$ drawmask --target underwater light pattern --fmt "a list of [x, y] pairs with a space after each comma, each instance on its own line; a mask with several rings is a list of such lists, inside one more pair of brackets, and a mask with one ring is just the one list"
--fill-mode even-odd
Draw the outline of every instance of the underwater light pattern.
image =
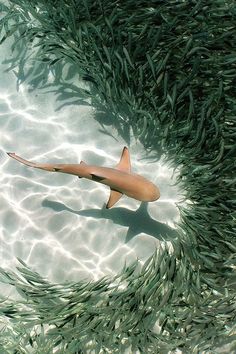
[[[115, 274], [123, 267], [125, 260], [128, 264], [139, 258], [141, 265], [162, 244], [168, 244], [168, 240], [176, 238], [175, 225], [180, 218], [176, 203], [181, 201], [183, 194], [174, 184], [173, 170], [161, 160], [157, 161], [131, 136], [129, 147], [133, 172], [142, 175], [158, 185], [161, 191], [161, 198], [152, 204], [142, 203], [124, 196], [111, 210], [106, 210], [105, 205], [109, 196], [109, 188], [91, 181], [63, 174], [53, 174], [29, 168], [15, 162], [7, 156], [6, 151], [15, 151], [25, 157], [43, 162], [53, 161], [59, 163], [66, 161], [72, 163], [84, 160], [92, 164], [115, 167], [118, 161], [123, 147], [128, 142], [118, 136], [114, 128], [110, 127], [106, 130], [95, 120], [96, 110], [89, 106], [68, 105], [59, 109], [61, 102], [56, 101], [54, 94], [45, 89], [35, 91], [25, 83], [21, 84], [16, 92], [17, 79], [13, 72], [4, 72], [6, 65], [2, 64], [1, 68], [0, 109], [1, 139], [0, 143], [1, 161], [0, 193], [1, 197], [0, 217], [1, 221], [1, 258], [3, 267], [11, 268], [16, 262], [17, 256], [43, 275], [54, 281], [63, 281], [83, 279], [98, 279], [106, 274]], [[10, 54], [5, 46], [5, 57]]]
[[[70, 353], [177, 353], [234, 352], [236, 347], [235, 336], [235, 199], [235, 87], [236, 5], [234, 0], [204, 1], [176, 1], [172, 2], [132, 0], [111, 2], [107, 1], [35, 0], [8, 0], [0, 2], [0, 45], [12, 45], [11, 50], [3, 53], [6, 57], [5, 63], [16, 78], [2, 82], [4, 120], [1, 119], [2, 175], [0, 196], [3, 200], [1, 233], [4, 268], [0, 267], [0, 283], [16, 290], [19, 298], [11, 298], [2, 284], [0, 314], [0, 351], [16, 352]], [[160, 187], [161, 197], [157, 202], [148, 204], [122, 199], [109, 211], [103, 207], [106, 188], [64, 178], [59, 180], [13, 168], [12, 161], [6, 160], [6, 151], [14, 151], [28, 159], [45, 162], [53, 155], [55, 162], [84, 160], [103, 166], [116, 162], [122, 146], [128, 146], [132, 154], [134, 171], [142, 174]], [[17, 269], [13, 268], [15, 256], [20, 252], [31, 268], [18, 258]], [[171, 167], [176, 168], [173, 178], [169, 178]], [[15, 80], [19, 94], [15, 95]], [[177, 220], [177, 229], [171, 224]], [[181, 192], [175, 188], [175, 180]], [[131, 264], [133, 256], [137, 261]]]

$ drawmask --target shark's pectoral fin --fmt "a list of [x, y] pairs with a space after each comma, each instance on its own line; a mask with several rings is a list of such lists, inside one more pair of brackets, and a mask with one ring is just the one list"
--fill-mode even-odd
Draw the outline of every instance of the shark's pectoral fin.
[[100, 176], [96, 174], [93, 174], [92, 172], [91, 177], [92, 175], [92, 180], [99, 182], [100, 182], [106, 178], [104, 176]]
[[129, 151], [127, 147], [124, 147], [122, 153], [120, 160], [116, 167], [116, 169], [129, 173], [131, 172], [131, 168], [130, 157]]
[[111, 208], [122, 196], [122, 193], [116, 190], [112, 189], [111, 188], [110, 195], [110, 196], [106, 206], [107, 209]]

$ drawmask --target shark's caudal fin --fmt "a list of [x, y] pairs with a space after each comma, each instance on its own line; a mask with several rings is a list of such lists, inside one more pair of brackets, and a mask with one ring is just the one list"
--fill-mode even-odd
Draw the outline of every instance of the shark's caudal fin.
[[32, 162], [24, 159], [14, 153], [7, 152], [7, 153], [9, 156], [23, 164], [28, 166], [31, 167], [48, 171], [52, 172], [53, 170], [55, 173], [56, 169], [53, 166], [52, 164], [41, 164]]
[[[116, 167], [118, 170], [129, 173], [131, 172], [131, 168], [129, 151], [127, 147], [124, 147], [122, 153], [120, 160]], [[111, 189], [110, 192], [110, 196], [108, 202], [106, 206], [107, 209], [111, 208], [122, 196], [122, 193], [116, 190]]]
[[7, 153], [8, 155], [14, 159], [28, 166], [33, 167], [37, 167], [37, 164], [30, 161], [24, 159], [14, 153], [8, 152]]

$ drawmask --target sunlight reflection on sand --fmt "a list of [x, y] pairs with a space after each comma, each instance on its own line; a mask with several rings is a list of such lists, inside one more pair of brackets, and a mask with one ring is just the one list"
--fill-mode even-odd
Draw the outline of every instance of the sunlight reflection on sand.
[[[142, 206], [137, 201], [124, 197], [110, 210], [105, 210], [104, 205], [109, 195], [109, 190], [105, 186], [71, 176], [60, 174], [53, 174], [28, 168], [9, 158], [5, 152], [14, 152], [27, 159], [42, 162], [79, 163], [81, 159], [88, 163], [114, 167], [119, 160], [123, 146], [127, 144], [110, 125], [108, 134], [104, 134], [99, 123], [93, 118], [96, 113], [94, 108], [84, 105], [68, 105], [57, 111], [59, 105], [53, 93], [49, 93], [44, 90], [29, 92], [26, 84], [21, 85], [17, 92], [16, 87], [16, 79], [13, 72], [4, 72], [7, 66], [1, 65], [0, 71], [3, 84], [0, 89], [0, 149], [1, 171], [0, 196], [1, 200], [0, 213], [1, 267], [11, 267], [16, 264], [16, 257], [20, 257], [42, 275], [46, 276], [53, 281], [79, 280], [84, 278], [97, 279], [106, 274], [110, 275], [120, 271], [125, 262], [132, 262], [138, 257], [142, 263], [163, 242], [168, 242], [168, 237], [174, 237], [172, 229], [179, 220], [179, 214], [175, 203], [181, 200], [182, 195], [176, 186], [172, 186], [176, 179], [171, 178], [173, 171], [161, 162], [150, 159], [141, 144], [132, 139], [129, 146], [133, 171], [150, 179], [160, 187], [161, 197], [159, 201]], [[161, 235], [164, 231], [166, 241], [161, 241]]]

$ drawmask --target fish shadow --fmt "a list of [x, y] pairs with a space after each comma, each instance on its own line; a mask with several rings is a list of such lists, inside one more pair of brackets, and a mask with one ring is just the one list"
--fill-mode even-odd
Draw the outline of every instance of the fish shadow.
[[141, 203], [140, 207], [135, 211], [120, 207], [116, 207], [111, 209], [106, 209], [104, 204], [104, 208], [100, 209], [87, 209], [79, 211], [74, 210], [68, 207], [62, 203], [49, 200], [45, 199], [42, 203], [42, 206], [45, 207], [50, 208], [57, 212], [66, 211], [85, 217], [92, 217], [96, 219], [105, 219], [113, 221], [113, 223], [126, 227], [128, 227], [125, 243], [127, 243], [136, 236], [141, 233], [144, 233], [157, 239], [161, 241], [170, 241], [178, 237], [177, 231], [164, 223], [159, 222], [154, 219], [148, 214], [147, 207], [147, 203]]

